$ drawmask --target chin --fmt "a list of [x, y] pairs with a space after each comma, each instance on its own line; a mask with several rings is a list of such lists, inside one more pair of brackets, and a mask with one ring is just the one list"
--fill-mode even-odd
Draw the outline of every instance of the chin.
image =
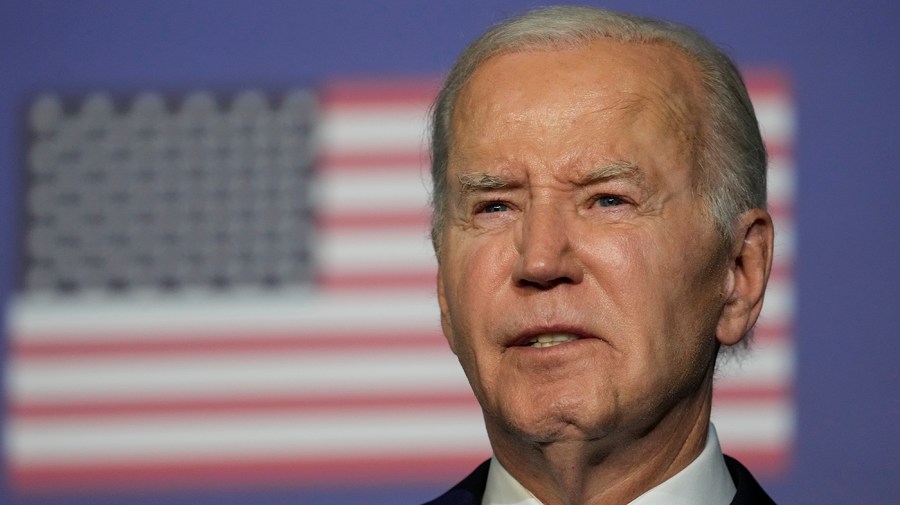
[[535, 443], [541, 444], [554, 442], [581, 441], [601, 438], [612, 430], [616, 416], [609, 412], [609, 408], [603, 408], [599, 405], [591, 405], [582, 398], [567, 399], [558, 397], [552, 402], [537, 402], [515, 409], [508, 409], [500, 419], [500, 424], [504, 430], [517, 437]]

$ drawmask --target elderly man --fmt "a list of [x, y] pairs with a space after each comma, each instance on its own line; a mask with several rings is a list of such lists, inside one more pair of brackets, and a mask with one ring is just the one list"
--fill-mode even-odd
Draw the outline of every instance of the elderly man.
[[433, 117], [434, 244], [439, 264], [438, 295], [444, 332], [481, 405], [494, 457], [432, 504], [732, 504], [773, 503], [743, 466], [722, 454], [710, 417], [713, 377], [719, 347], [734, 346], [746, 338], [760, 311], [772, 259], [773, 225], [765, 209], [765, 152], [747, 92], [731, 60], [699, 34], [682, 26], [595, 9], [566, 7], [534, 11], [496, 26], [468, 47], [456, 62], [438, 98]]

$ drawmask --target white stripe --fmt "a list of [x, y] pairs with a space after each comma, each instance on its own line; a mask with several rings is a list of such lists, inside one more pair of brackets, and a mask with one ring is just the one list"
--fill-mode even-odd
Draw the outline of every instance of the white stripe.
[[350, 164], [344, 164], [338, 159], [325, 159], [323, 167], [319, 170], [325, 174], [348, 172], [367, 174], [365, 173], [373, 173], [396, 172], [403, 173], [420, 173], [424, 176], [428, 176], [428, 172], [430, 165], [429, 155], [424, 152], [409, 151], [405, 154], [419, 155], [418, 161], [408, 159], [389, 161], [382, 160], [375, 157], [364, 157]]
[[71, 421], [32, 421], [12, 424], [6, 431], [12, 461], [18, 466], [34, 466], [63, 463], [74, 465], [88, 463], [185, 461], [214, 458], [242, 460], [283, 455], [295, 458], [389, 456], [393, 454], [408, 457], [427, 454], [468, 454], [489, 449], [480, 413], [471, 407], [413, 412], [392, 413], [369, 411], [363, 416], [350, 416], [345, 413], [262, 415], [258, 414], [155, 417], [146, 419]]
[[721, 359], [717, 366], [715, 382], [718, 387], [727, 388], [750, 387], [780, 387], [791, 383], [793, 379], [794, 353], [792, 341], [773, 339], [758, 341], [752, 344], [750, 352], [746, 353], [741, 353]]
[[790, 324], [793, 318], [795, 301], [793, 281], [789, 279], [778, 279], [772, 278], [768, 284], [761, 314], [757, 324], [759, 325], [772, 324], [783, 326]]
[[743, 447], [747, 449], [762, 449], [783, 448], [792, 440], [795, 422], [792, 405], [789, 398], [780, 400], [760, 402], [727, 403], [720, 406], [714, 405], [711, 418], [726, 452], [737, 447]]
[[327, 152], [339, 151], [344, 153], [359, 152], [377, 152], [405, 150], [420, 152], [426, 149], [427, 109], [420, 106], [399, 106], [331, 109], [325, 111], [319, 126], [323, 149]]
[[793, 142], [793, 137], [796, 130], [796, 124], [792, 101], [787, 96], [769, 95], [758, 97], [752, 101], [763, 137], [768, 142], [784, 144]]
[[768, 178], [767, 182], [768, 202], [773, 205], [781, 203], [790, 203], [793, 201], [796, 189], [796, 176], [793, 165], [793, 161], [785, 157], [777, 157], [770, 160], [769, 169], [767, 173]]
[[780, 216], [774, 219], [775, 235], [773, 263], [788, 265], [792, 264], [795, 257], [796, 247], [796, 233], [793, 219], [787, 216]]
[[[17, 465], [28, 466], [53, 463], [152, 462], [214, 457], [247, 459], [285, 455], [296, 457], [331, 457], [400, 454], [407, 456], [430, 453], [461, 454], [488, 448], [480, 414], [473, 408], [443, 408], [390, 414], [369, 410], [363, 419], [342, 413], [324, 414], [307, 413], [158, 416], [143, 419], [121, 418], [81, 420], [9, 422], [6, 435], [11, 458]], [[782, 447], [791, 440], [795, 422], [791, 407], [787, 401], [714, 405], [712, 417], [725, 450], [741, 447], [758, 449]]]
[[12, 361], [7, 372], [7, 395], [12, 401], [71, 402], [94, 400], [159, 400], [200, 397], [217, 398], [242, 398], [251, 395], [327, 395], [429, 392], [433, 393], [468, 391], [469, 387], [458, 363], [449, 349], [438, 347], [432, 349], [414, 350], [319, 352], [252, 352], [223, 356], [190, 356], [166, 355], [156, 356], [69, 358], [63, 357], [35, 359], [24, 362]]
[[425, 214], [429, 212], [428, 199], [428, 179], [423, 171], [395, 171], [364, 172], [360, 171], [346, 172], [325, 171], [320, 177], [320, 181], [313, 192], [317, 210], [322, 213], [343, 212], [365, 213], [375, 210], [379, 212], [390, 211], [404, 211]]
[[190, 337], [215, 340], [236, 336], [245, 338], [247, 333], [263, 335], [268, 332], [281, 332], [301, 338], [305, 335], [327, 331], [333, 334], [356, 331], [361, 338], [377, 329], [402, 328], [406, 331], [436, 332], [439, 321], [436, 297], [430, 288], [420, 288], [401, 292], [312, 296], [302, 293], [235, 293], [231, 296], [158, 295], [143, 297], [59, 297], [19, 299], [12, 302], [9, 310], [10, 334], [15, 341], [29, 343], [170, 340], [173, 334], [197, 332]]
[[427, 271], [436, 271], [436, 262], [431, 244], [424, 226], [422, 230], [386, 230], [368, 231], [335, 229], [331, 230], [323, 230], [317, 242], [320, 270], [328, 274], [371, 273], [389, 271], [408, 272]]

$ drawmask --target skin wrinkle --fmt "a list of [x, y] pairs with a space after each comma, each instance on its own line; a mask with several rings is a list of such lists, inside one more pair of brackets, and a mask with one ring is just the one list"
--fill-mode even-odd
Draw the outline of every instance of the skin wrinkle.
[[[654, 20], [615, 15], [611, 16], [589, 8], [570, 7], [547, 9], [559, 13], [562, 23], [540, 26], [532, 19], [522, 22], [514, 19], [489, 31], [461, 54], [440, 93], [433, 116], [433, 146], [434, 213], [432, 224], [432, 240], [436, 250], [440, 249], [440, 237], [445, 217], [449, 159], [455, 142], [451, 125], [460, 94], [471, 80], [473, 72], [491, 57], [530, 51], [562, 51], [580, 48], [598, 40], [607, 39], [633, 45], [648, 45], [669, 49], [687, 58], [701, 79], [686, 84], [696, 86], [704, 97], [695, 116], [704, 118], [697, 134], [691, 140], [696, 150], [693, 154], [699, 174], [695, 190], [704, 200], [709, 219], [713, 220], [725, 243], [734, 237], [736, 220], [741, 212], [754, 208], [765, 209], [765, 169], [766, 157], [753, 109], [740, 76], [730, 59], [701, 35], [691, 30]], [[667, 62], [660, 53], [646, 67]]]
[[[632, 162], [622, 160], [606, 164], [591, 170], [581, 176], [573, 177], [573, 185], [577, 187], [585, 187], [603, 182], [619, 179], [628, 181], [636, 185], [645, 193], [652, 193], [652, 187], [640, 169]], [[460, 202], [466, 199], [469, 195], [520, 186], [513, 181], [502, 176], [484, 172], [469, 172], [458, 175]]]
[[[441, 232], [438, 287], [442, 327], [483, 409], [494, 453], [511, 473], [546, 503], [625, 502], [679, 470], [698, 453], [705, 438], [711, 399], [712, 374], [730, 256], [722, 254], [716, 230], [696, 196], [695, 146], [685, 143], [699, 128], [695, 121], [679, 121], [680, 109], [666, 106], [675, 94], [684, 110], [697, 110], [693, 69], [682, 54], [662, 47], [600, 41], [582, 49], [513, 53], [485, 61], [462, 92], [453, 118], [454, 144], [448, 166], [448, 194], [458, 202]], [[538, 351], [508, 345], [525, 331], [562, 324], [578, 328], [595, 336]], [[623, 196], [620, 205], [595, 206], [591, 197], [606, 193]], [[489, 214], [476, 211], [476, 201], [500, 202], [506, 206]], [[535, 69], [553, 69], [555, 79], [541, 79]], [[647, 56], [655, 57], [661, 68], [647, 69]], [[649, 75], [661, 82], [641, 88]], [[625, 72], [601, 72], [625, 67]]]
[[[688, 148], [690, 160], [696, 160], [700, 148], [701, 130], [702, 126], [688, 118], [695, 117], [707, 117], [705, 100], [693, 100], [688, 103], [684, 96], [692, 95], [697, 96], [702, 93], [702, 88], [696, 81], [676, 74], [670, 88], [653, 81], [648, 82], [656, 96], [627, 88], [619, 97], [602, 107], [584, 111], [573, 106], [572, 110], [584, 115], [597, 114], [608, 115], [615, 112], [628, 112], [627, 116], [635, 117], [646, 110], [654, 116], [660, 118], [670, 133], [680, 141], [680, 145]], [[482, 103], [473, 103], [474, 98], [468, 95], [465, 86], [458, 97], [452, 120], [453, 124], [457, 122], [460, 111], [467, 108], [477, 108], [482, 110], [484, 118], [494, 115], [493, 104], [486, 106]], [[696, 71], [696, 63], [685, 56], [679, 49], [664, 43], [649, 42], [642, 45], [661, 49]], [[461, 156], [460, 151], [472, 150], [473, 146], [466, 146], [457, 138], [450, 145], [450, 154], [447, 175], [453, 172], [452, 167], [457, 161], [465, 164], [465, 156]], [[699, 170], [696, 171], [692, 187], [695, 196], [700, 197], [703, 193], [703, 183]], [[538, 121], [532, 117], [533, 111], [524, 111], [514, 119], [518, 122]], [[507, 55], [515, 55], [519, 51], [502, 51], [488, 60]], [[582, 88], [588, 88], [588, 84], [578, 83], [572, 87], [573, 93]], [[707, 219], [712, 220], [712, 215], [705, 204], [701, 206]], [[633, 78], [639, 75], [633, 71], [625, 71], [624, 75]], [[647, 107], [648, 102], [663, 106], [661, 111], [658, 107]], [[601, 93], [588, 90], [587, 94], [602, 97]], [[661, 56], [652, 61], [657, 64], [665, 59]], [[464, 122], [471, 123], [471, 118], [467, 118]], [[453, 127], [449, 135], [453, 138]], [[528, 47], [521, 50], [528, 53]]]

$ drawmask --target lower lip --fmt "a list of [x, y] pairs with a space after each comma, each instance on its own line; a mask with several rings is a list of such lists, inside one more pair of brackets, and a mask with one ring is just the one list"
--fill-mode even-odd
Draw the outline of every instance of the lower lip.
[[533, 371], [538, 370], [559, 370], [565, 367], [573, 366], [577, 363], [583, 363], [585, 359], [592, 360], [596, 350], [591, 343], [598, 340], [587, 338], [582, 338], [576, 340], [545, 347], [517, 346], [508, 348], [508, 357], [514, 360], [521, 367], [525, 367]]
[[540, 353], [552, 353], [561, 352], [580, 347], [594, 339], [578, 338], [578, 339], [547, 346], [540, 346], [526, 345], [513, 347], [510, 349], [518, 349], [531, 352]]

